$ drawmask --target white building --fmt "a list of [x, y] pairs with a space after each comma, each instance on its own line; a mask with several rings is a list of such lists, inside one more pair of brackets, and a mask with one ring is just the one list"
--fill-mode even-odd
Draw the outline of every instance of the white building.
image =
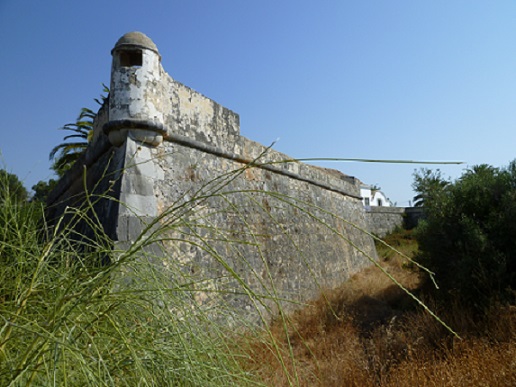
[[390, 207], [394, 205], [392, 203], [382, 191], [371, 186], [370, 185], [362, 184], [360, 188], [360, 192], [362, 199], [363, 205], [367, 208], [372, 206], [383, 207]]

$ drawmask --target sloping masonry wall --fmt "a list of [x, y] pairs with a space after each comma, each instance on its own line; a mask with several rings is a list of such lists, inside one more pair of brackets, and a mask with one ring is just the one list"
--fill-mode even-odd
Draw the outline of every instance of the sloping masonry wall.
[[[171, 78], [161, 67], [159, 54], [153, 42], [141, 33], [129, 33], [120, 39], [113, 50], [113, 63], [109, 101], [99, 112], [95, 121], [94, 138], [83, 157], [59, 183], [49, 200], [49, 216], [55, 220], [69, 207], [83, 202], [84, 192], [105, 193], [110, 197], [97, 202], [93, 207], [107, 234], [118, 248], [130, 247], [149, 223], [163, 228], [163, 236], [153, 251], [162, 260], [161, 265], [176, 264], [193, 279], [198, 278], [214, 292], [199, 293], [198, 303], [228, 302], [244, 312], [250, 310], [252, 302], [248, 296], [230, 293], [236, 278], [227, 276], [228, 268], [238, 274], [254, 292], [301, 301], [305, 301], [317, 295], [321, 287], [336, 287], [377, 257], [373, 241], [363, 230], [367, 228], [364, 211], [359, 195], [359, 181], [334, 170], [328, 170], [294, 161], [287, 156], [240, 136], [238, 115]], [[91, 230], [84, 224], [76, 226], [86, 236]]]

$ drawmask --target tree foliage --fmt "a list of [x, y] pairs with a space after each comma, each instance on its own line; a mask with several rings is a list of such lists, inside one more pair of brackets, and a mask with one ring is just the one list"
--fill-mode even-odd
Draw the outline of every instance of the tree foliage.
[[[88, 108], [82, 108], [75, 122], [67, 124], [58, 129], [73, 132], [63, 138], [64, 142], [54, 147], [49, 154], [49, 158], [53, 163], [51, 168], [55, 171], [58, 176], [62, 177], [81, 156], [85, 152], [88, 145], [93, 137], [93, 126], [97, 113]], [[99, 99], [94, 99], [97, 104], [102, 105], [108, 98], [109, 88], [103, 84], [103, 91], [106, 95], [101, 95]]]
[[[50, 153], [49, 158], [53, 160], [52, 169], [61, 177], [80, 157], [86, 149], [93, 135], [93, 124], [96, 114], [91, 110], [87, 108], [82, 108], [80, 113], [75, 123], [70, 123], [63, 126], [60, 130], [65, 130], [73, 133], [64, 137], [64, 142], [54, 147]], [[67, 140], [74, 140], [70, 142]]]
[[514, 296], [516, 283], [516, 160], [506, 168], [496, 168], [485, 164], [472, 167], [453, 183], [443, 179], [440, 173], [433, 173], [426, 171], [416, 176], [415, 185], [424, 199], [425, 219], [418, 227], [417, 233], [420, 249], [419, 261], [436, 273], [437, 281], [441, 289], [435, 293], [446, 298], [454, 295], [473, 306], [484, 307], [493, 299], [506, 300]]
[[46, 203], [47, 198], [50, 193], [55, 187], [57, 183], [57, 181], [53, 179], [48, 180], [50, 181], [40, 181], [36, 184], [32, 186], [32, 191], [33, 189], [34, 193], [30, 201], [34, 201], [42, 203]]
[[412, 187], [417, 194], [413, 199], [415, 207], [423, 207], [427, 199], [440, 194], [442, 190], [449, 182], [443, 178], [443, 176], [440, 170], [435, 171], [427, 169], [423, 169], [418, 172], [414, 172], [414, 182], [412, 185]]
[[4, 203], [8, 199], [15, 201], [19, 203], [26, 201], [28, 197], [28, 193], [26, 189], [22, 183], [16, 175], [8, 172], [2, 169], [0, 172], [0, 203]]

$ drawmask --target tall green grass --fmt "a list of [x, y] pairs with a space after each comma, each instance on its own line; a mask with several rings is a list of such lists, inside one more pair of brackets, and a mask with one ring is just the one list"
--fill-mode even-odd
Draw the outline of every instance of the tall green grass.
[[[98, 386], [241, 385], [252, 384], [251, 378], [240, 368], [237, 347], [231, 342], [239, 336], [223, 325], [214, 323], [205, 311], [196, 307], [190, 285], [171, 268], [168, 272], [152, 262], [156, 258], [142, 246], [123, 251], [117, 251], [98, 225], [92, 224], [96, 232], [93, 238], [77, 241], [70, 227], [54, 227], [47, 235], [42, 208], [36, 204], [23, 204], [7, 198], [0, 207], [0, 386]], [[73, 223], [84, 218], [89, 208], [69, 209], [62, 217]], [[99, 258], [108, 256], [110, 264], [99, 264]]]

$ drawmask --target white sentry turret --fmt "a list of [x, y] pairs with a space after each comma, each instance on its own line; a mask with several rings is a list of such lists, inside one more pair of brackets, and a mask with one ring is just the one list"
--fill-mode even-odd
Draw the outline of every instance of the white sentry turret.
[[119, 39], [112, 51], [112, 63], [109, 102], [109, 122], [103, 126], [104, 131], [109, 137], [111, 143], [116, 146], [123, 144], [128, 136], [135, 140], [152, 146], [156, 146], [162, 143], [166, 130], [163, 122], [161, 77], [164, 72], [161, 66], [161, 57], [155, 44], [144, 34], [140, 32], [129, 32]]

